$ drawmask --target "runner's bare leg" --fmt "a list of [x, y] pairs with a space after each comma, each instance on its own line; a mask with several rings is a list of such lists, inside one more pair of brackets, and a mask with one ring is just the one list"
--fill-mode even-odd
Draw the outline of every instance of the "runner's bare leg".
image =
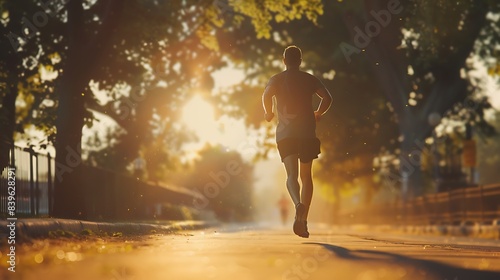
[[302, 190], [301, 195], [302, 203], [306, 206], [305, 219], [306, 221], [308, 216], [309, 210], [311, 203], [313, 191], [312, 170], [312, 162], [314, 161], [309, 161], [311, 162], [305, 163], [300, 162], [300, 177], [302, 184]]
[[284, 158], [283, 161], [287, 175], [286, 186], [294, 204], [295, 205], [301, 202], [300, 197], [300, 186], [298, 182], [298, 154], [293, 154], [295, 155], [290, 155]]

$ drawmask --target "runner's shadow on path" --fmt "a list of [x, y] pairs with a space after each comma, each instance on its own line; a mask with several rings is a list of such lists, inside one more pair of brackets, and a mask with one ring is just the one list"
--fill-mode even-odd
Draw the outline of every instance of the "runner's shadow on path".
[[[453, 280], [500, 280], [500, 272], [475, 270], [457, 267], [437, 261], [427, 260], [415, 258], [393, 253], [370, 250], [352, 250], [326, 243], [307, 242], [303, 244], [315, 245], [319, 245], [326, 249], [340, 258], [352, 261], [369, 262], [379, 262], [380, 264], [405, 265], [406, 273], [401, 279], [427, 279], [428, 277], [432, 279]], [[427, 276], [423, 274], [421, 271], [427, 271]]]

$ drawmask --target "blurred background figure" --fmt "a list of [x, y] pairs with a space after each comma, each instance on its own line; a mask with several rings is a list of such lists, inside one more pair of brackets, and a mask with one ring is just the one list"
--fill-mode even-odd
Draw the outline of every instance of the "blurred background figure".
[[281, 220], [283, 225], [286, 225], [288, 219], [289, 207], [289, 199], [286, 198], [285, 194], [282, 194], [280, 199], [279, 199], [277, 204], [278, 206], [279, 207]]

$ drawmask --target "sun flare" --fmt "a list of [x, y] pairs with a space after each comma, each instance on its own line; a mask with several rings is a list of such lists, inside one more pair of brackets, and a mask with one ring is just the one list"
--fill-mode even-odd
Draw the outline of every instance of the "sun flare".
[[213, 106], [208, 102], [204, 100], [201, 96], [196, 95], [188, 101], [184, 107], [182, 113], [182, 122], [186, 125], [188, 129], [193, 131], [201, 138], [200, 141], [207, 140], [217, 132], [217, 123], [215, 119], [214, 110]]
[[228, 150], [246, 151], [250, 156], [250, 152], [256, 149], [251, 144], [253, 140], [249, 138], [245, 125], [243, 120], [236, 119], [226, 116], [222, 116], [216, 120], [215, 115], [215, 110], [212, 104], [205, 100], [199, 95], [195, 95], [186, 103], [182, 110], [181, 119], [186, 128], [192, 132], [197, 138], [197, 142], [186, 143], [183, 148], [187, 151], [187, 158], [191, 158], [196, 157], [197, 152], [204, 147], [205, 144], [220, 145]]

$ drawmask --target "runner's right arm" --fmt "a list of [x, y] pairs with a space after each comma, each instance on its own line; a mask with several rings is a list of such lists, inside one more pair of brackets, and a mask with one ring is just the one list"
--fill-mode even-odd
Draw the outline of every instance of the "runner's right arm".
[[332, 97], [329, 91], [324, 87], [320, 87], [316, 92], [316, 93], [321, 99], [320, 103], [317, 110], [314, 112], [316, 120], [319, 121], [320, 117], [327, 112], [330, 107], [332, 103]]

